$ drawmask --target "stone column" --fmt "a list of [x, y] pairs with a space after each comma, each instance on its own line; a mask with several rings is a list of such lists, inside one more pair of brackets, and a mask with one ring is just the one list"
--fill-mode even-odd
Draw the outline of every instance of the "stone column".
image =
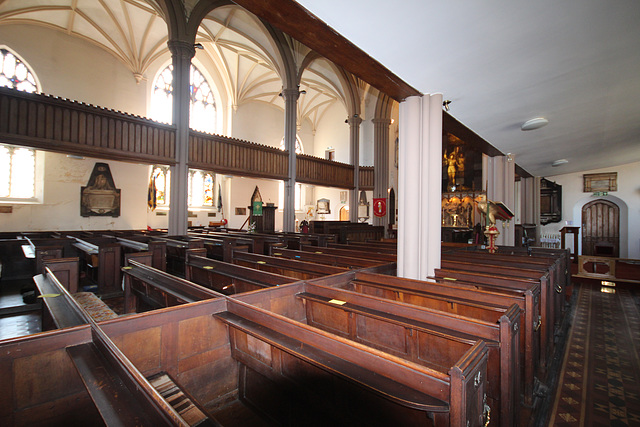
[[[487, 198], [492, 201], [501, 202], [515, 213], [515, 162], [512, 156], [507, 156], [487, 157]], [[513, 246], [515, 242], [514, 220], [508, 222], [504, 221], [497, 221], [497, 225], [500, 234], [496, 240], [497, 245]]]
[[358, 216], [359, 194], [360, 191], [359, 184], [359, 147], [360, 143], [359, 139], [360, 131], [360, 124], [362, 123], [362, 119], [356, 114], [355, 114], [347, 119], [350, 129], [350, 159], [351, 163], [354, 167], [354, 179], [353, 181], [354, 187], [350, 192], [349, 202], [350, 208], [349, 210], [350, 222], [358, 222]]
[[171, 167], [170, 209], [169, 213], [168, 230], [170, 235], [182, 235], [187, 233], [188, 213], [188, 164], [189, 142], [190, 78], [191, 59], [195, 56], [195, 49], [192, 43], [176, 40], [168, 41], [168, 47], [172, 54], [173, 74], [173, 123], [176, 128], [175, 154], [176, 164]]
[[387, 216], [385, 217], [379, 217], [373, 216], [373, 226], [385, 226], [385, 235], [388, 222], [386, 217], [393, 214], [389, 212], [388, 196], [389, 178], [389, 131], [391, 119], [373, 119], [374, 127], [374, 185], [373, 198], [385, 198], [387, 203]]
[[288, 178], [285, 182], [283, 217], [283, 231], [288, 232], [295, 232], [295, 195], [296, 173], [296, 155], [295, 150], [296, 138], [297, 102], [299, 95], [299, 91], [296, 87], [292, 89], [283, 89], [282, 94], [285, 105], [285, 111], [284, 124], [285, 130], [284, 134], [285, 148], [289, 152], [288, 173]]
[[441, 200], [442, 147], [442, 94], [434, 94], [408, 98], [400, 104], [398, 203], [398, 276], [408, 278], [423, 280], [434, 274], [435, 268], [440, 268], [441, 216], [440, 212]]

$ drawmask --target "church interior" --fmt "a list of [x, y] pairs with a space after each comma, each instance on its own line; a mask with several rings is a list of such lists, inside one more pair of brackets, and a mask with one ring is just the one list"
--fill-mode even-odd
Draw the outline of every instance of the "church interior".
[[[0, 0], [0, 350], [0, 425], [188, 425], [235, 426], [300, 425], [451, 426], [640, 425], [640, 148], [637, 118], [640, 113], [640, 54], [628, 51], [640, 30], [631, 23], [640, 13], [630, 1], [606, 14], [597, 0], [563, 19], [558, 11], [531, 17], [531, 27], [545, 20], [549, 56], [557, 46], [568, 47], [562, 26], [581, 27], [583, 41], [562, 61], [552, 58], [557, 71], [507, 95], [505, 76], [516, 73], [494, 49], [526, 66], [531, 65], [501, 42], [517, 23], [511, 4], [493, 17], [452, 6], [417, 5], [415, 12], [433, 12], [433, 23], [454, 15], [469, 28], [440, 42], [428, 24], [415, 30], [416, 46], [406, 40], [413, 18], [403, 4], [389, 16], [365, 2], [271, 0]], [[472, 12], [494, 26], [477, 41], [496, 45], [479, 54], [468, 40], [476, 29]], [[598, 13], [602, 22], [592, 23], [598, 44], [583, 27]], [[372, 23], [394, 20], [385, 31], [375, 31]], [[615, 21], [616, 35], [597, 32]], [[502, 97], [493, 107], [485, 90]], [[456, 53], [444, 59], [447, 40]], [[343, 19], [361, 12], [362, 23]], [[535, 47], [528, 57], [545, 56]], [[530, 26], [516, 33], [530, 36]]]

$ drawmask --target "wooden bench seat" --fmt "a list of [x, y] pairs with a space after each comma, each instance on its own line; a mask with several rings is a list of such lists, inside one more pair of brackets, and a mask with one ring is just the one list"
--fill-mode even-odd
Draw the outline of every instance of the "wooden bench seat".
[[[355, 418], [351, 418], [350, 423], [372, 423], [378, 426], [385, 415], [382, 405], [393, 404], [395, 417], [402, 413], [416, 425], [423, 425], [427, 420], [425, 412], [434, 417], [434, 425], [468, 425], [479, 425], [484, 408], [483, 400], [487, 350], [484, 341], [477, 341], [446, 374], [408, 361], [401, 361], [388, 354], [340, 338], [234, 300], [228, 300], [228, 311], [214, 315], [229, 325], [233, 343], [232, 354], [249, 371], [254, 371], [276, 382], [286, 380], [292, 373], [313, 375], [317, 369], [355, 385], [361, 390], [377, 395], [379, 405], [357, 405], [366, 398], [352, 399], [349, 409]], [[334, 387], [340, 387], [334, 380], [322, 384], [328, 393], [341, 393]], [[348, 425], [349, 418], [340, 418], [339, 425]], [[306, 362], [309, 368], [294, 362], [294, 359]], [[331, 407], [325, 409], [327, 414], [331, 413]], [[270, 363], [268, 359], [280, 361]]]
[[301, 250], [322, 254], [326, 254], [343, 256], [366, 259], [389, 263], [397, 261], [397, 255], [393, 253], [379, 253], [372, 251], [353, 249], [339, 249], [327, 247], [328, 248], [319, 248], [302, 244]]
[[272, 273], [265, 272], [233, 264], [222, 262], [204, 257], [203, 250], [191, 250], [187, 252], [186, 271], [186, 279], [193, 282], [218, 292], [228, 295], [252, 291], [269, 287], [277, 286], [295, 281], [293, 278]]
[[382, 265], [383, 264], [392, 264], [391, 262], [344, 256], [329, 254], [321, 252], [322, 248], [318, 248], [320, 249], [311, 251], [312, 250], [305, 251], [285, 249], [279, 249], [275, 250], [270, 254], [273, 256], [311, 262], [328, 265], [348, 268], [350, 269], [365, 268]]
[[519, 365], [522, 371], [522, 391], [526, 402], [531, 402], [533, 398], [534, 376], [540, 372], [539, 351], [540, 342], [539, 329], [539, 292], [539, 286], [533, 284], [528, 290], [497, 290], [477, 285], [446, 281], [439, 283], [400, 278], [390, 276], [358, 271], [347, 275], [334, 276], [310, 281], [310, 283], [338, 288], [400, 302], [476, 319], [496, 324], [514, 303], [523, 311], [519, 329], [519, 350], [521, 357]]
[[[129, 313], [145, 311], [151, 309], [174, 306], [208, 299], [222, 297], [223, 295], [212, 290], [137, 262], [132, 260], [129, 266], [123, 268], [124, 280], [124, 312]], [[146, 309], [140, 309], [143, 303]]]
[[334, 274], [342, 273], [349, 270], [344, 268], [291, 259], [282, 258], [243, 252], [239, 252], [233, 251], [233, 263], [239, 265], [286, 276], [299, 280], [316, 278]]

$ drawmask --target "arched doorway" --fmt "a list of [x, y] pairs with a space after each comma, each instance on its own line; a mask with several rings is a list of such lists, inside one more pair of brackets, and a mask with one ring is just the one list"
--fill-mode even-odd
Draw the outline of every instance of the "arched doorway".
[[349, 221], [349, 207], [348, 205], [344, 205], [339, 211], [339, 220], [342, 221]]
[[615, 257], [619, 257], [620, 235], [619, 236], [620, 222], [620, 211], [618, 205], [610, 201], [599, 199], [586, 204], [582, 208], [582, 253], [585, 255], [607, 255]]

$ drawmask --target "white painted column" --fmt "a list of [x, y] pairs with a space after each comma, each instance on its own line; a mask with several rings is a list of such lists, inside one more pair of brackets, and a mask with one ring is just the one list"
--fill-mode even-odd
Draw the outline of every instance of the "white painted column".
[[195, 49], [192, 43], [174, 40], [168, 42], [168, 47], [172, 54], [173, 76], [173, 122], [176, 129], [175, 154], [176, 164], [171, 166], [170, 191], [170, 208], [168, 222], [168, 232], [172, 235], [182, 235], [187, 233], [188, 215], [188, 164], [189, 142], [190, 78], [190, 72], [191, 60], [195, 54]]
[[296, 155], [295, 151], [297, 124], [297, 102], [300, 93], [296, 87], [292, 89], [283, 89], [282, 94], [285, 105], [285, 116], [284, 124], [285, 130], [284, 135], [285, 149], [289, 152], [288, 173], [288, 179], [284, 181], [285, 187], [284, 195], [283, 218], [283, 231], [288, 232], [295, 232], [295, 195], [296, 173]]
[[382, 217], [373, 216], [373, 226], [385, 226], [385, 231], [388, 223], [387, 217], [392, 214], [389, 210], [388, 190], [389, 186], [389, 128], [392, 120], [386, 119], [373, 119], [374, 127], [374, 185], [373, 198], [385, 198], [387, 205], [387, 216]]
[[[487, 198], [492, 201], [501, 202], [509, 208], [513, 213], [515, 209], [515, 159], [511, 156], [496, 156], [487, 158], [486, 178], [488, 182], [487, 193]], [[508, 223], [505, 221], [497, 221], [497, 225], [500, 234], [496, 240], [497, 245], [513, 246], [515, 242], [514, 220]]]
[[435, 269], [440, 267], [441, 243], [441, 216], [440, 211], [441, 199], [442, 147], [442, 94], [434, 94], [408, 98], [400, 104], [399, 131], [398, 224], [398, 276], [408, 278], [423, 280], [432, 275]]
[[350, 161], [354, 168], [353, 188], [350, 192], [349, 199], [349, 203], [350, 207], [349, 212], [350, 222], [358, 222], [358, 217], [359, 195], [360, 191], [359, 184], [359, 156], [360, 134], [360, 126], [363, 120], [356, 114], [347, 119], [350, 131]]

